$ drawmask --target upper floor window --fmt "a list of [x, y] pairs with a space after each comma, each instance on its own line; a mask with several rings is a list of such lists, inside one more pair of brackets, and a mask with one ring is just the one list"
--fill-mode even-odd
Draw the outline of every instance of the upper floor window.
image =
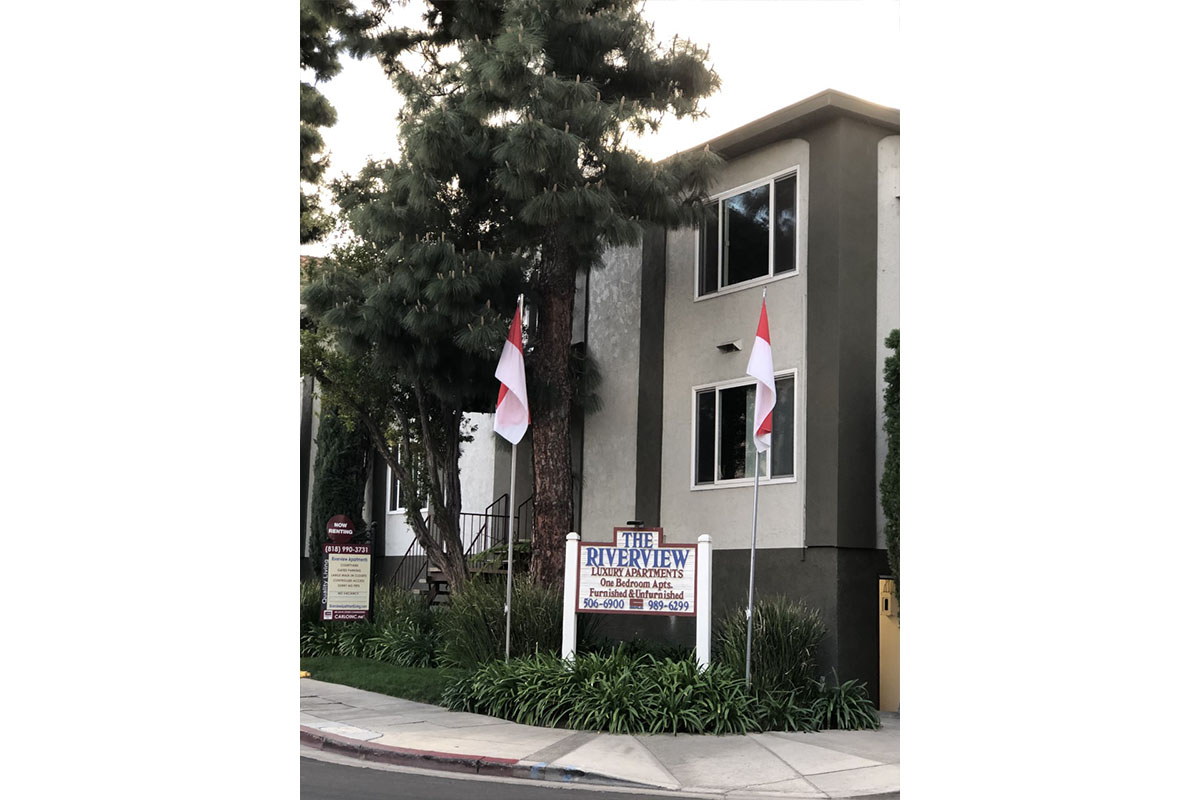
[[743, 187], [718, 196], [715, 201], [707, 205], [699, 233], [699, 246], [697, 296], [704, 296], [741, 283], [795, 272], [800, 261], [798, 227], [798, 169], [794, 168], [747, 188]]

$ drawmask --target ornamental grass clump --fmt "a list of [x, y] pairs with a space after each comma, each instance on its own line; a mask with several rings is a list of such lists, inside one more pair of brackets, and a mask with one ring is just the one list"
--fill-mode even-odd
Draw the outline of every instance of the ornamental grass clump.
[[[818, 614], [799, 603], [775, 595], [755, 600], [752, 637], [751, 678], [753, 687], [759, 691], [792, 693], [802, 701], [809, 702], [819, 689], [819, 669], [817, 661], [817, 648], [825, 633], [825, 627]], [[743, 605], [728, 612], [719, 623], [714, 643], [714, 660], [745, 675], [746, 619]]]
[[[495, 659], [504, 659], [506, 623], [504, 611], [506, 584], [503, 580], [487, 581], [476, 577], [462, 590], [452, 595], [450, 605], [439, 612], [440, 641], [439, 656], [444, 664], [471, 669]], [[561, 645], [562, 596], [560, 592], [534, 584], [527, 576], [515, 576], [513, 586], [511, 655], [516, 656], [532, 656], [538, 653], [555, 653]]]
[[321, 620], [321, 584], [319, 580], [308, 580], [300, 582], [300, 624], [302, 629], [311, 624], [318, 624]]

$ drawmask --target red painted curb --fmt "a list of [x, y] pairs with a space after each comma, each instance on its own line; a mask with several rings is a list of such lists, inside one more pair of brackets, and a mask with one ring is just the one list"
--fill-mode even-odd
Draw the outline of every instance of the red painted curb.
[[479, 773], [483, 771], [511, 775], [520, 759], [504, 758], [424, 750], [374, 743], [342, 736], [300, 725], [300, 738], [303, 743], [323, 749], [334, 750], [369, 759], [395, 763], [408, 763], [419, 762], [438, 764], [440, 768]]

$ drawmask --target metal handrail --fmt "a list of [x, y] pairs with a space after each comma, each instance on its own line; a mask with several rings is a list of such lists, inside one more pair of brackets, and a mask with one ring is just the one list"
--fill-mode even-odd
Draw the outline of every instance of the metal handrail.
[[[507, 542], [508, 510], [509, 495], [505, 493], [490, 504], [483, 514], [468, 512], [460, 514], [460, 531], [472, 536], [464, 551], [464, 556], [468, 558], [483, 552], [498, 544]], [[393, 575], [390, 584], [403, 586], [406, 590], [413, 590], [421, 577], [429, 574], [430, 562], [428, 555], [418, 539], [414, 538]], [[424, 519], [429, 525], [429, 515]], [[495, 512], [502, 506], [500, 513]]]
[[534, 496], [532, 495], [517, 507], [516, 516], [517, 541], [530, 541], [532, 537], [531, 534], [533, 516], [531, 508], [527, 513], [525, 509], [533, 503]]

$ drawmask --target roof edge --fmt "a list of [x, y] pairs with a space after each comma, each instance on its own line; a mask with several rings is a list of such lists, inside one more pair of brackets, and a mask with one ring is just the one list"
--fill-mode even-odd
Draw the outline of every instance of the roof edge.
[[726, 158], [732, 158], [775, 141], [794, 135], [837, 116], [846, 116], [874, 124], [897, 133], [900, 129], [900, 110], [873, 103], [830, 88], [688, 149], [688, 151], [700, 150], [707, 147]]

